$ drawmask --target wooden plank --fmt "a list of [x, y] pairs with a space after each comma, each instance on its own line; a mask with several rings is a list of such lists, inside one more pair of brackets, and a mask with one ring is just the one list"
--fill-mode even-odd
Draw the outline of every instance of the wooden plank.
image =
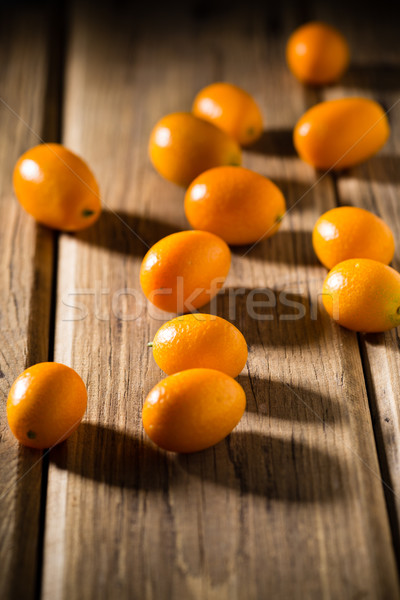
[[0, 462], [0, 597], [5, 598], [34, 598], [37, 578], [42, 465], [41, 452], [23, 448], [18, 444], [8, 428], [6, 416], [6, 400], [11, 383], [28, 365], [47, 360], [53, 253], [53, 236], [51, 232], [35, 225], [34, 220], [24, 212], [14, 197], [12, 186], [13, 166], [20, 154], [40, 141], [38, 135], [44, 135], [45, 113], [51, 89], [48, 85], [47, 26], [42, 10], [31, 10], [26, 6], [20, 11], [3, 10], [0, 19], [0, 128], [1, 132], [0, 147], [0, 254], [2, 290], [0, 302], [0, 384], [2, 401], [1, 409]]
[[[122, 598], [255, 599], [269, 596], [283, 598], [392, 598], [398, 596], [398, 582], [356, 335], [334, 326], [318, 307], [316, 300], [325, 274], [312, 253], [309, 232], [318, 215], [335, 204], [334, 187], [328, 178], [316, 184], [315, 173], [295, 158], [288, 139], [294, 122], [311, 99], [283, 67], [284, 41], [294, 26], [292, 12], [274, 15], [234, 8], [223, 14], [207, 5], [209, 12], [182, 12], [178, 15], [152, 15], [152, 19], [126, 13], [97, 16], [75, 9], [67, 65], [64, 142], [87, 159], [98, 175], [108, 209], [95, 227], [77, 236], [61, 237], [55, 358], [76, 368], [87, 381], [90, 399], [86, 421], [68, 442], [51, 453], [46, 519], [43, 598]], [[162, 376], [145, 346], [166, 316], [149, 309], [139, 294], [138, 273], [146, 246], [167, 233], [186, 226], [182, 208], [183, 191], [162, 180], [150, 167], [146, 149], [151, 126], [163, 113], [188, 108], [198, 88], [217, 79], [231, 80], [251, 91], [264, 109], [269, 132], [256, 151], [246, 153], [245, 164], [280, 182], [292, 208], [279, 235], [251, 249], [236, 249], [226, 289], [218, 301], [218, 312], [238, 324], [250, 344], [249, 364], [239, 379], [246, 391], [249, 406], [237, 430], [224, 442], [207, 451], [190, 456], [177, 456], [156, 450], [143, 436], [140, 407], [147, 392]], [[264, 306], [253, 310], [273, 320], [258, 319], [246, 306], [254, 288], [264, 289]], [[277, 307], [266, 308], [266, 288], [273, 289]], [[304, 309], [306, 315], [293, 321], [286, 318]], [[288, 306], [288, 300], [299, 302], [300, 307]]]
[[[396, 253], [392, 264], [395, 269], [400, 270], [400, 212], [398, 202], [400, 187], [399, 173], [400, 157], [400, 46], [396, 29], [397, 19], [392, 10], [382, 11], [380, 19], [374, 19], [374, 10], [371, 6], [361, 16], [357, 23], [340, 20], [326, 8], [320, 7], [320, 11], [328, 11], [319, 15], [341, 28], [351, 43], [352, 53], [352, 65], [341, 83], [323, 93], [326, 99], [347, 95], [364, 96], [377, 100], [387, 110], [391, 128], [391, 137], [381, 152], [365, 163], [338, 176], [337, 183], [339, 202], [363, 207], [382, 217], [392, 229], [396, 240]], [[359, 335], [379, 455], [386, 496], [391, 517], [393, 538], [399, 560], [400, 556], [400, 409], [398, 401], [400, 390], [400, 377], [399, 334], [397, 329], [385, 334]]]

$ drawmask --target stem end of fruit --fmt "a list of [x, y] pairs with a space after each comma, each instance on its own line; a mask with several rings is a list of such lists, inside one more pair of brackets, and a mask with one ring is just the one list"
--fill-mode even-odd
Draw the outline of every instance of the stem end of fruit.
[[90, 209], [83, 209], [81, 215], [86, 218], [91, 216], [96, 212]]

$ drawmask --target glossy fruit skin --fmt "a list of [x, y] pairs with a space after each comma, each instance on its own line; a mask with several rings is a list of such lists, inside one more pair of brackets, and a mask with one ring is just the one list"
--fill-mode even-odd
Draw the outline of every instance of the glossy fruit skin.
[[14, 168], [13, 181], [16, 196], [23, 208], [40, 223], [52, 228], [64, 231], [77, 231], [86, 228], [94, 223], [100, 217], [101, 207], [99, 189], [96, 179], [86, 163], [78, 156], [60, 144], [39, 144], [30, 149], [19, 158]]
[[329, 315], [337, 322], [348, 329], [360, 332], [381, 332], [391, 329], [400, 325], [400, 274], [390, 267], [380, 262], [369, 259], [349, 259], [338, 264], [329, 272], [323, 285], [323, 303]]
[[142, 418], [145, 431], [155, 444], [168, 451], [183, 453], [189, 453], [203, 450], [219, 442], [227, 436], [239, 422], [244, 412], [246, 401], [244, 390], [237, 381], [222, 372], [211, 369], [196, 368], [183, 371], [170, 376], [158, 383], [149, 393], [143, 407]]
[[7, 416], [11, 430], [20, 443], [28, 447], [42, 449], [51, 447], [63, 441], [76, 430], [85, 412], [87, 404], [87, 393], [85, 385], [81, 378], [73, 369], [60, 363], [44, 362], [32, 366], [24, 371], [14, 382], [10, 390], [7, 403]]
[[154, 359], [160, 368], [169, 375], [185, 370], [198, 367], [215, 369], [223, 372], [232, 377], [237, 377], [246, 364], [248, 352], [245, 339], [240, 331], [227, 320], [213, 315], [198, 313], [179, 316], [162, 325], [155, 335], [152, 346]]
[[230, 269], [231, 256], [229, 248], [221, 238], [205, 231], [182, 231], [168, 236], [157, 242], [146, 254], [141, 265], [140, 278], [142, 289], [146, 297], [156, 306], [166, 311], [179, 313], [190, 312], [208, 303], [220, 290]]
[[301, 26], [293, 32], [288, 41], [286, 48], [286, 58], [289, 67], [294, 76], [304, 83], [314, 85], [322, 85], [331, 83], [338, 80], [348, 67], [350, 54], [347, 42], [341, 33], [330, 25], [320, 22], [311, 22]]
[[242, 146], [250, 145], [260, 137], [263, 131], [263, 118], [259, 107], [251, 95], [247, 92], [239, 87], [229, 83], [219, 82], [210, 85], [204, 88], [197, 94], [192, 107], [193, 114], [214, 124], [233, 138]]
[[208, 231], [218, 235], [229, 244], [234, 245], [248, 244], [270, 236], [277, 232], [286, 209], [286, 204], [283, 194], [273, 182], [253, 171], [240, 167], [220, 167], [206, 171], [199, 176], [192, 182], [185, 195], [185, 211], [187, 219], [194, 229]]
[[365, 98], [353, 97], [322, 102], [314, 106], [305, 113], [297, 123], [294, 129], [294, 145], [300, 157], [306, 162], [317, 168], [338, 170], [350, 167], [360, 163], [377, 153], [387, 141], [390, 131], [388, 120], [381, 106], [374, 101]]
[[223, 165], [241, 165], [241, 151], [236, 141], [214, 125], [189, 113], [180, 112], [170, 114], [162, 118], [155, 126], [151, 134], [149, 144], [149, 155], [155, 169], [166, 179], [181, 186], [186, 187], [202, 172], [213, 167]]
[[384, 221], [372, 213], [364, 209], [350, 206], [345, 206], [332, 209], [321, 215], [314, 227], [312, 237], [313, 247], [321, 263], [330, 270], [338, 263], [351, 258], [369, 258], [386, 264], [390, 263], [393, 257], [395, 248], [393, 233]]

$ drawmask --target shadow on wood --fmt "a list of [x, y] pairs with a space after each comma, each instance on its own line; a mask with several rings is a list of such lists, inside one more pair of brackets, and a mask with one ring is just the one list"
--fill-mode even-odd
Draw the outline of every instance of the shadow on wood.
[[[395, 346], [400, 347], [400, 341], [398, 332], [397, 328], [395, 328], [386, 332], [368, 333], [364, 333], [360, 332], [357, 334], [361, 342], [369, 345], [373, 347], [377, 347], [380, 346], [384, 347], [391, 342]], [[388, 341], [391, 337], [390, 342]]]
[[226, 288], [217, 295], [211, 303], [202, 308], [201, 312], [215, 314], [232, 322], [244, 333], [249, 346], [260, 345], [266, 348], [280, 346], [297, 348], [301, 346], [310, 346], [318, 343], [318, 339], [322, 332], [322, 326], [320, 308], [316, 297], [315, 302], [306, 294], [298, 293], [283, 289], [253, 288]]
[[67, 469], [83, 477], [92, 479], [113, 486], [137, 489], [164, 488], [167, 484], [167, 466], [168, 456], [164, 453], [160, 452], [148, 442], [127, 433], [103, 425], [90, 423], [81, 423], [77, 430], [68, 441], [53, 448], [49, 454], [50, 460], [62, 469]]
[[[178, 455], [175, 462], [186, 471], [202, 479], [208, 479], [217, 484], [238, 489], [243, 494], [254, 494], [263, 496], [267, 499], [298, 503], [308, 503], [329, 502], [343, 495], [348, 475], [344, 470], [339, 459], [334, 455], [293, 439], [288, 440], [270, 435], [263, 435], [253, 432], [233, 432], [227, 439], [213, 448], [191, 455]], [[318, 473], [317, 480], [314, 473]]]
[[164, 237], [180, 230], [178, 226], [155, 219], [151, 218], [119, 211], [114, 212], [107, 210], [103, 210], [100, 218], [93, 226], [77, 234], [78, 239], [89, 244], [103, 247], [115, 252], [123, 254], [144, 256], [150, 247], [160, 239]]
[[241, 374], [237, 379], [246, 392], [246, 410], [277, 419], [321, 423], [330, 422], [334, 423], [338, 418], [342, 421], [348, 418], [344, 404], [341, 411], [338, 401], [321, 393], [294, 384], [286, 384], [282, 381], [263, 379], [251, 374], [247, 376]]
[[368, 182], [371, 181], [376, 181], [389, 184], [396, 184], [400, 183], [400, 155], [392, 155], [380, 154], [371, 158], [364, 163], [350, 170], [345, 170], [339, 173], [340, 176], [344, 178], [351, 178], [362, 179]]
[[349, 69], [340, 80], [340, 85], [345, 87], [358, 88], [373, 89], [377, 92], [382, 91], [400, 90], [400, 65], [387, 63], [378, 63], [369, 65], [355, 64], [351, 64]]
[[284, 195], [286, 200], [287, 210], [291, 210], [295, 207], [301, 209], [305, 207], [315, 207], [315, 195], [319, 193], [318, 186], [325, 178], [321, 178], [315, 181], [305, 182], [292, 179], [280, 179], [272, 178], [275, 184], [280, 188]]
[[293, 143], [293, 129], [268, 129], [263, 131], [262, 135], [255, 143], [250, 146], [244, 147], [246, 152], [275, 156], [296, 156], [296, 152]]
[[253, 246], [252, 245], [231, 247], [232, 253], [239, 256], [248, 256], [252, 259], [257, 259], [264, 262], [267, 261], [296, 265], [319, 265], [319, 263], [312, 246], [312, 234], [310, 231], [298, 230], [278, 230], [278, 232], [271, 237], [262, 239]]

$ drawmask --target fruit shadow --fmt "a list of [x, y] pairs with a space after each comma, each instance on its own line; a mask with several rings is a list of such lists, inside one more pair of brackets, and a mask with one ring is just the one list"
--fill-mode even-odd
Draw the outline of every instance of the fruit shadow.
[[103, 426], [83, 422], [69, 441], [54, 448], [49, 454], [51, 463], [85, 478], [109, 485], [138, 490], [160, 490], [184, 483], [188, 476], [210, 481], [218, 485], [228, 487], [239, 492], [260, 495], [267, 498], [295, 502], [314, 502], [329, 501], [340, 494], [342, 489], [336, 482], [345, 478], [340, 477], [342, 467], [339, 460], [323, 451], [293, 440], [285, 440], [274, 436], [248, 432], [233, 432], [230, 436], [212, 448], [199, 452], [185, 455], [160, 451], [153, 445], [128, 434]]
[[263, 239], [254, 245], [238, 246], [232, 246], [231, 250], [234, 255], [239, 257], [244, 256], [257, 260], [294, 265], [318, 266], [319, 264], [312, 245], [312, 233], [307, 230], [279, 230], [276, 234], [268, 238]]
[[[377, 348], [378, 346], [383, 348], [389, 345], [396, 347], [400, 347], [400, 331], [398, 327], [384, 332], [376, 332], [370, 333], [362, 332], [358, 332], [357, 335], [362, 348], [363, 352], [367, 352], [366, 348], [369, 346]], [[369, 365], [369, 361], [367, 355], [365, 357], [365, 365]], [[373, 378], [370, 374], [371, 383]]]
[[369, 90], [373, 89], [377, 92], [382, 91], [398, 91], [400, 88], [400, 66], [396, 64], [384, 63], [377, 63], [368, 65], [362, 64], [351, 64], [349, 69], [342, 77], [340, 81], [340, 86], [355, 88], [364, 88]]
[[143, 257], [151, 246], [160, 239], [166, 236], [181, 230], [179, 226], [145, 216], [118, 211], [103, 210], [101, 215], [97, 222], [91, 227], [76, 234], [78, 239], [89, 244], [105, 248], [111, 251], [127, 255], [135, 255]]
[[324, 424], [342, 421], [347, 418], [338, 401], [321, 393], [291, 383], [287, 385], [284, 381], [264, 379], [253, 374], [240, 375], [237, 379], [244, 389], [246, 394], [246, 410], [277, 419]]
[[231, 322], [245, 333], [248, 346], [261, 345], [267, 353], [269, 347], [292, 347], [296, 348], [302, 346], [310, 347], [318, 343], [318, 339], [323, 333], [323, 323], [321, 311], [317, 298], [313, 299], [307, 294], [295, 293], [285, 289], [255, 288], [236, 287], [223, 289], [213, 300], [210, 304], [202, 307], [201, 312], [215, 314]]
[[400, 183], [400, 156], [391, 154], [380, 154], [369, 159], [365, 162], [351, 169], [344, 170], [337, 173], [335, 176], [345, 178], [354, 178], [374, 181], [391, 184], [396, 184]]
[[173, 468], [180, 468], [191, 475], [203, 480], [209, 480], [215, 484], [238, 490], [241, 495], [250, 494], [261, 496], [269, 500], [277, 500], [296, 503], [312, 503], [329, 502], [345, 494], [348, 473], [338, 456], [293, 439], [285, 439], [272, 435], [264, 435], [254, 432], [233, 432], [228, 438], [213, 448], [191, 455], [178, 455]]
[[293, 129], [285, 128], [278, 128], [276, 129], [265, 129], [259, 139], [250, 146], [246, 146], [245, 151], [250, 153], [261, 154], [269, 156], [297, 156], [293, 143]]
[[271, 179], [280, 189], [285, 197], [287, 210], [291, 210], [296, 206], [296, 210], [303, 209], [306, 207], [310, 207], [315, 209], [315, 200], [316, 194], [319, 194], [318, 186], [324, 179], [318, 180], [302, 181], [291, 179], [275, 178], [271, 176]]
[[55, 464], [58, 468], [70, 471], [87, 478], [113, 486], [135, 489], [142, 489], [163, 488], [167, 483], [167, 470], [168, 455], [160, 451], [156, 447], [145, 440], [122, 431], [102, 425], [84, 422], [80, 424], [76, 432], [65, 442], [53, 448], [49, 454], [50, 462]]

